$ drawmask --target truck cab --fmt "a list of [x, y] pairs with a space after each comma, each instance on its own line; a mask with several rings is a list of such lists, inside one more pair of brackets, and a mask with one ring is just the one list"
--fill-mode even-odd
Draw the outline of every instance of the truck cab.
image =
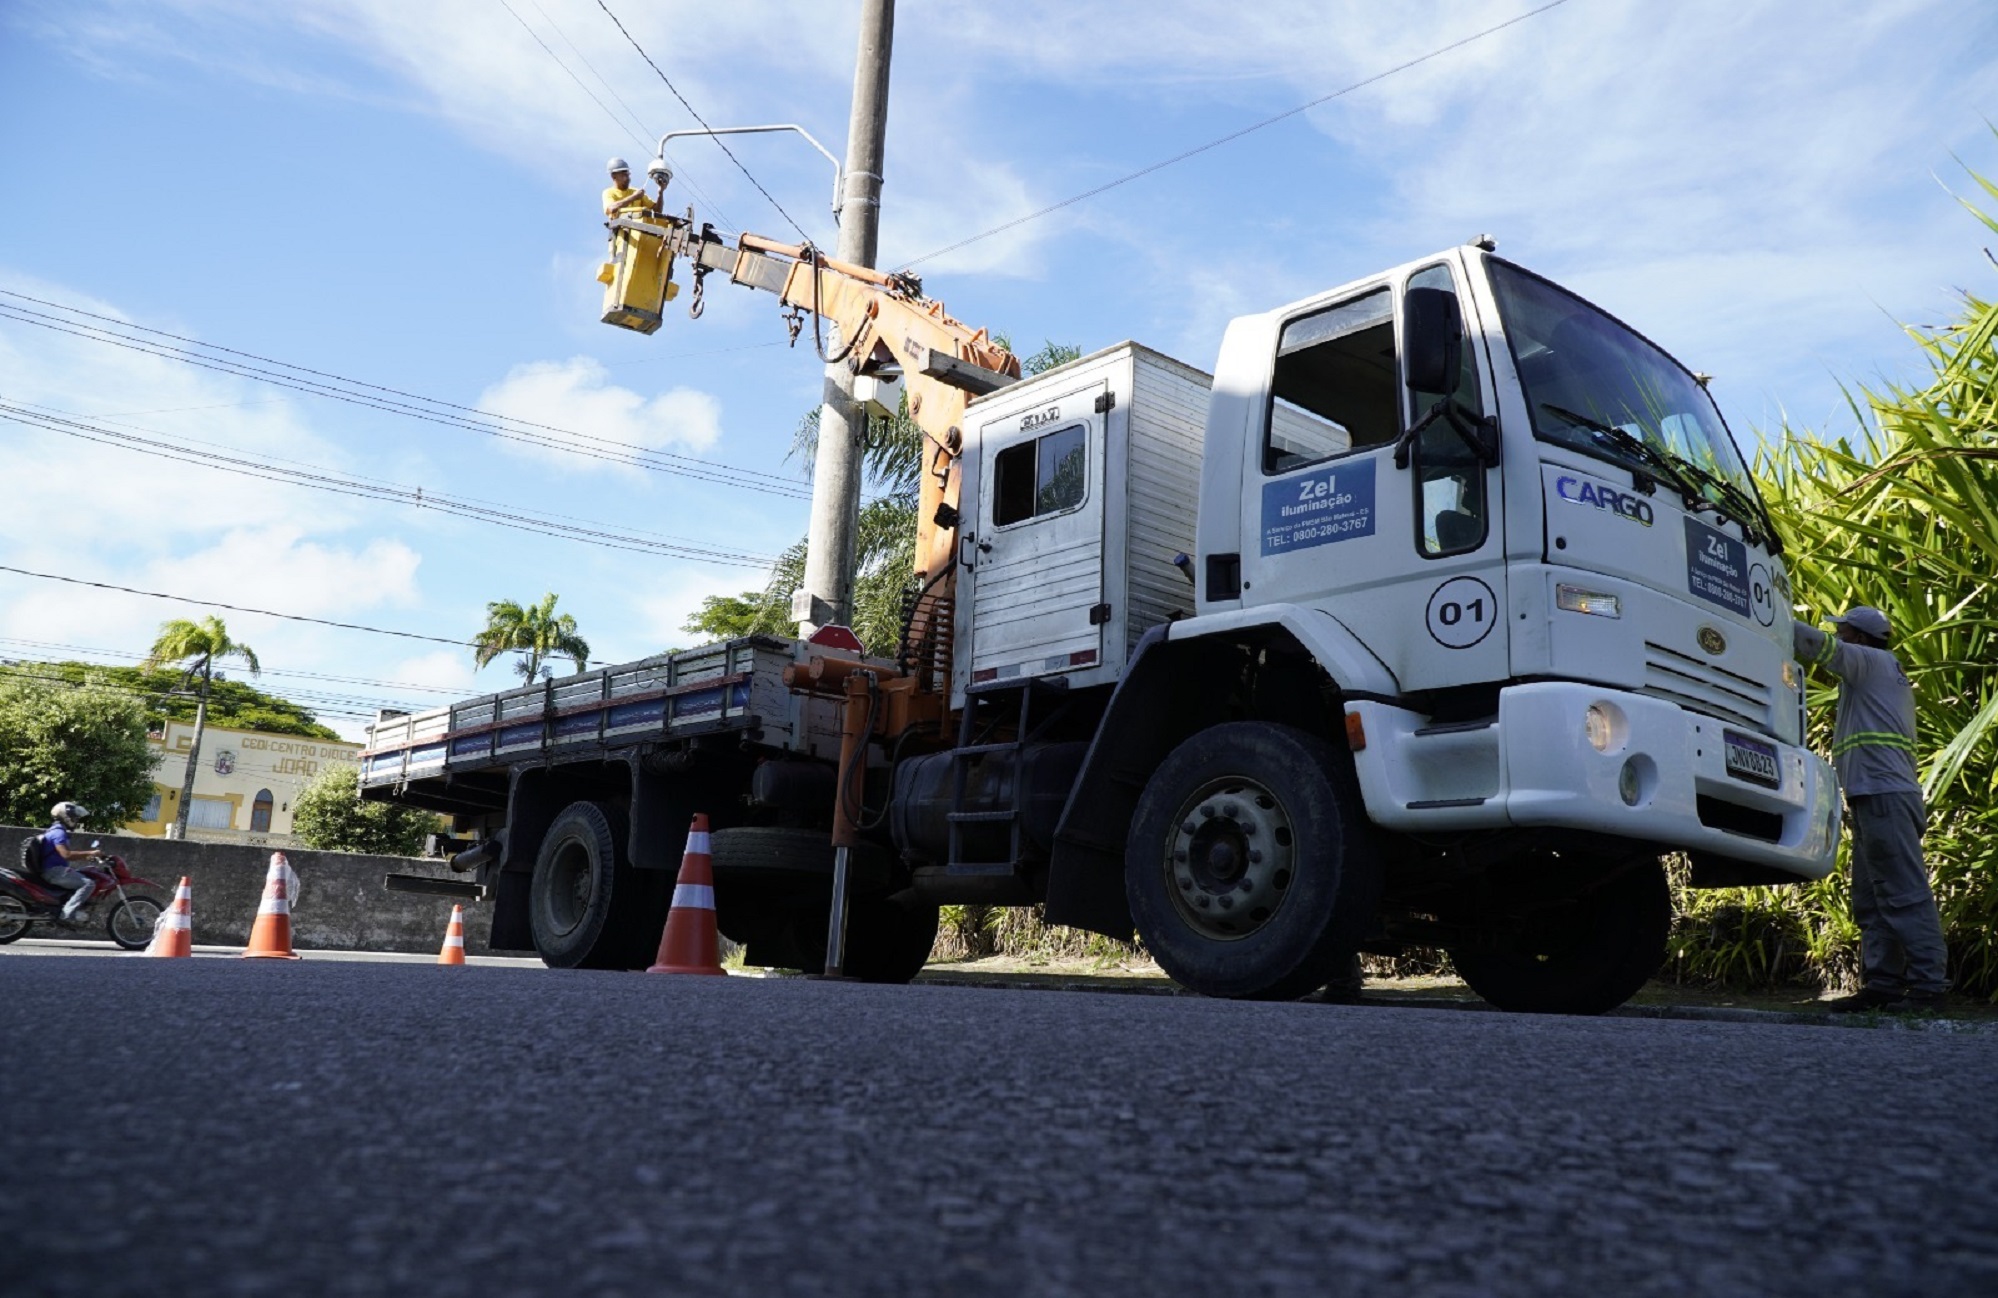
[[[1355, 878], [1321, 902], [1335, 947], [1445, 946], [1476, 989], [1524, 1009], [1601, 1008], [1621, 1000], [1657, 965], [1671, 914], [1660, 858], [1684, 853], [1692, 884], [1801, 882], [1829, 871], [1839, 829], [1830, 767], [1803, 746], [1803, 675], [1792, 659], [1788, 586], [1779, 539], [1705, 382], [1620, 320], [1474, 243], [1230, 324], [1215, 367], [1199, 488], [1196, 615], [1159, 628], [1128, 665], [1058, 834], [1048, 916], [1108, 930], [1127, 912], [1163, 962], [1192, 976], [1242, 962], [1247, 948], [1281, 917], [1300, 862], [1255, 844], [1295, 826], [1248, 813], [1253, 802], [1321, 801], [1363, 827], [1345, 846]], [[1203, 795], [1194, 776], [1153, 784], [1181, 756], [1195, 771], [1234, 770], [1248, 789]], [[1320, 789], [1278, 793], [1269, 763], [1310, 762], [1333, 772]], [[1315, 744], [1259, 755], [1238, 726], [1295, 729]], [[1124, 896], [1102, 885], [1105, 854], [1122, 847]]]

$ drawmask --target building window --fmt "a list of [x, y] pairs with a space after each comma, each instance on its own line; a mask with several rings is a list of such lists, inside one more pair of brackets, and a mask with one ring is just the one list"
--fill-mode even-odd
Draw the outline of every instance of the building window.
[[258, 791], [253, 802], [250, 826], [251, 832], [267, 834], [270, 830], [274, 798], [270, 790], [263, 789]]
[[142, 822], [157, 822], [160, 818], [163, 794], [156, 788], [145, 805], [138, 819]]
[[229, 799], [197, 796], [189, 810], [188, 825], [190, 829], [226, 830], [232, 827], [234, 806]]

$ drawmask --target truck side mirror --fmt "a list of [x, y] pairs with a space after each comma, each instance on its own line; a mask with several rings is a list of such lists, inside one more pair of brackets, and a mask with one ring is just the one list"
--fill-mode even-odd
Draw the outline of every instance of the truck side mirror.
[[1448, 290], [1428, 286], [1408, 289], [1404, 298], [1404, 351], [1407, 389], [1418, 393], [1448, 394], [1456, 390], [1461, 369], [1463, 329], [1457, 297]]

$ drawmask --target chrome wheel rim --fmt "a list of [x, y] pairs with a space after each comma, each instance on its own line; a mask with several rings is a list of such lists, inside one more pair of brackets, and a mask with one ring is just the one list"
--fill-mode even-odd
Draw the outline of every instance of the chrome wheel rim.
[[115, 937], [125, 942], [149, 940], [154, 932], [161, 909], [157, 904], [143, 899], [135, 899], [127, 902], [117, 910], [113, 918], [117, 931]]
[[1163, 862], [1166, 890], [1182, 920], [1203, 936], [1219, 940], [1242, 940], [1267, 926], [1279, 913], [1295, 879], [1296, 834], [1291, 817], [1278, 798], [1262, 784], [1245, 777], [1229, 776], [1205, 784], [1183, 803], [1174, 819]]

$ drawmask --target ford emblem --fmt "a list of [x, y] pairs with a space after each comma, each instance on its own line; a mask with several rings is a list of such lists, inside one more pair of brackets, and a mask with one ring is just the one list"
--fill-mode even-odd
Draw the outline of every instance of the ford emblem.
[[1710, 655], [1719, 656], [1726, 651], [1727, 643], [1721, 632], [1710, 626], [1703, 626], [1698, 629], [1697, 638], [1700, 647]]

